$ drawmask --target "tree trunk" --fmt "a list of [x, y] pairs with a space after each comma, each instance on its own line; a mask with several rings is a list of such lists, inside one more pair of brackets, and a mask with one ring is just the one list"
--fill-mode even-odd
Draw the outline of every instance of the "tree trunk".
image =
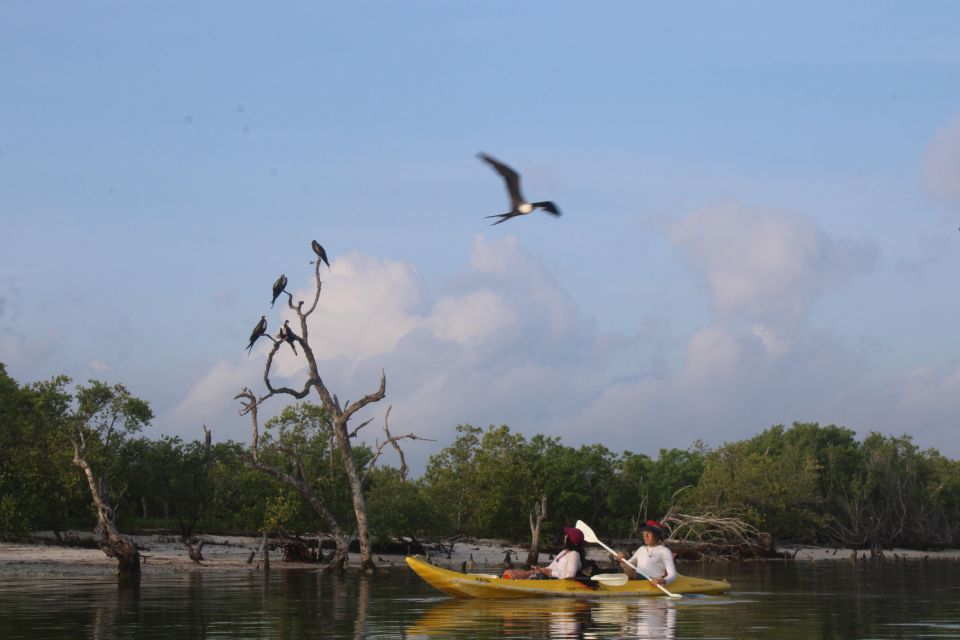
[[141, 574], [140, 556], [136, 545], [122, 537], [117, 530], [113, 523], [114, 513], [112, 508], [101, 494], [98, 488], [98, 482], [92, 470], [83, 455], [83, 447], [76, 439], [72, 440], [74, 448], [73, 463], [82, 470], [86, 478], [92, 500], [97, 512], [98, 524], [97, 528], [99, 535], [98, 546], [107, 556], [118, 560], [118, 576], [122, 579], [139, 581]]
[[540, 502], [534, 506], [534, 510], [529, 519], [530, 526], [532, 537], [530, 550], [525, 564], [532, 566], [538, 564], [540, 549], [540, 537], [541, 527], [543, 522], [547, 516], [547, 497], [545, 494], [540, 496]]
[[353, 505], [357, 523], [357, 531], [360, 550], [361, 570], [366, 573], [376, 573], [376, 566], [372, 560], [369, 538], [369, 532], [364, 498], [362, 490], [362, 482], [354, 460], [347, 430], [346, 423], [340, 420], [335, 420], [334, 425], [346, 473], [351, 490]]

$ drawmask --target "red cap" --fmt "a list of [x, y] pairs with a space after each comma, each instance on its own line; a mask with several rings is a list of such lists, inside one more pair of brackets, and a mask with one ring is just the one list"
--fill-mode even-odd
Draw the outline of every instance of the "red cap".
[[583, 542], [584, 538], [583, 532], [576, 528], [570, 527], [564, 527], [563, 531], [572, 544], [577, 545], [581, 544]]

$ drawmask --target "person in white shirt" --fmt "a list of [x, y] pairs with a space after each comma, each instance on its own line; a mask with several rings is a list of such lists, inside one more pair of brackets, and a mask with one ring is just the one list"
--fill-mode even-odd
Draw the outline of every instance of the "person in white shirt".
[[584, 537], [580, 530], [572, 527], [563, 527], [563, 543], [564, 549], [557, 554], [549, 566], [545, 567], [532, 566], [530, 570], [507, 570], [502, 577], [511, 579], [550, 578], [561, 579], [575, 577], [581, 568], [581, 554]]
[[[664, 537], [662, 526], [656, 521], [648, 520], [642, 532], [644, 543], [627, 561], [622, 553], [617, 553], [617, 558], [623, 566], [626, 573], [632, 578], [645, 577], [655, 584], [667, 585], [673, 582], [677, 576], [672, 553], [663, 543]], [[632, 567], [636, 567], [641, 575]]]

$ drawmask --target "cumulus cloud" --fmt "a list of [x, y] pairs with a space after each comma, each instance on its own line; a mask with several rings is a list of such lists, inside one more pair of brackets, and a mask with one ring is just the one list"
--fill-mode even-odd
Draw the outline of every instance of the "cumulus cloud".
[[263, 360], [217, 361], [208, 372], [190, 386], [185, 397], [174, 406], [161, 414], [156, 422], [167, 431], [189, 438], [194, 438], [203, 423], [213, 428], [218, 439], [234, 439], [245, 440], [248, 434], [247, 423], [243, 423], [237, 415], [242, 405], [232, 398], [245, 386], [253, 386], [258, 378], [258, 373], [262, 372]]
[[924, 158], [924, 178], [925, 184], [930, 193], [937, 197], [946, 201], [956, 203], [960, 202], [960, 115], [953, 118], [945, 127], [938, 131], [928, 146]]
[[812, 219], [764, 208], [725, 204], [704, 209], [667, 224], [666, 231], [696, 280], [708, 291], [717, 319], [746, 321], [771, 352], [782, 354], [788, 350], [791, 334], [806, 318], [812, 302], [822, 293], [872, 269], [877, 262], [879, 251], [872, 242], [833, 238], [820, 229]]

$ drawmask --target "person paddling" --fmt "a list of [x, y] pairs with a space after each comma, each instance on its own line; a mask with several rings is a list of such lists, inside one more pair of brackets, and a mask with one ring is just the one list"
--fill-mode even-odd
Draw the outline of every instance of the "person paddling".
[[637, 567], [641, 573], [649, 577], [650, 582], [659, 585], [667, 585], [673, 582], [677, 576], [672, 553], [663, 543], [664, 537], [662, 525], [658, 521], [648, 520], [642, 531], [644, 545], [639, 548], [627, 562], [622, 552], [616, 555], [618, 561], [622, 564], [627, 575], [634, 579], [638, 577], [637, 572], [630, 565]]
[[551, 564], [546, 567], [532, 566], [530, 570], [509, 570], [504, 572], [503, 577], [510, 579], [524, 579], [547, 578], [563, 579], [575, 577], [581, 568], [584, 536], [580, 530], [572, 527], [563, 527], [563, 550], [557, 554]]

